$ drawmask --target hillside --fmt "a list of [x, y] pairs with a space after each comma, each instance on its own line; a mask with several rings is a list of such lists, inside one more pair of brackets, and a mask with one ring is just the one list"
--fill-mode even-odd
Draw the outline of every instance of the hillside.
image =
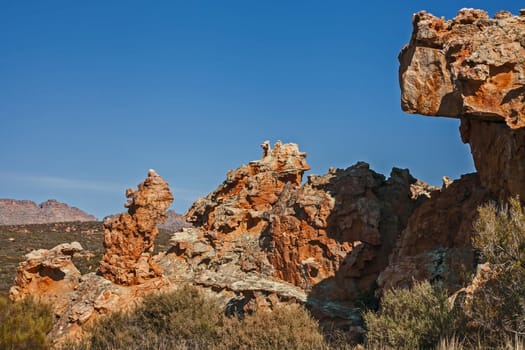
[[96, 221], [97, 218], [79, 209], [54, 200], [49, 200], [39, 204], [29, 200], [4, 199], [0, 199], [0, 225], [38, 224], [46, 223], [61, 222], [84, 221]]

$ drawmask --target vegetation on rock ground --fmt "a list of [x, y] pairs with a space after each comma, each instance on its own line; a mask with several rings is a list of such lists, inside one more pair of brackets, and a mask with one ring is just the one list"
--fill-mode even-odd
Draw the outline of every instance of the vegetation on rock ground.
[[[481, 257], [481, 261], [489, 264], [490, 269], [483, 283], [476, 288], [467, 307], [453, 307], [448, 304], [446, 291], [424, 281], [416, 283], [410, 290], [385, 290], [377, 312], [370, 310], [364, 312], [367, 330], [366, 347], [373, 349], [401, 348], [408, 349], [482, 349], [486, 347], [524, 350], [523, 337], [525, 333], [525, 214], [518, 198], [512, 198], [506, 206], [490, 203], [479, 208], [475, 228], [477, 233], [473, 239], [473, 245]], [[90, 328], [91, 335], [78, 344], [68, 344], [68, 348], [79, 350], [120, 349], [269, 349], [287, 348], [304, 349], [322, 349], [347, 347], [343, 344], [326, 344], [317, 323], [301, 305], [289, 305], [270, 311], [261, 310], [241, 318], [224, 316], [217, 303], [204, 297], [195, 287], [185, 287], [173, 292], [150, 295], [132, 312], [117, 312], [101, 319]], [[46, 337], [52, 326], [51, 309], [30, 299], [14, 304], [0, 297], [0, 349], [49, 349]], [[99, 231], [90, 236], [101, 247], [101, 236]], [[23, 242], [27, 237], [19, 235], [15, 239]], [[0, 236], [6, 238], [6, 231], [0, 230]], [[55, 234], [46, 232], [48, 240]]]
[[68, 344], [67, 348], [79, 350], [126, 349], [318, 349], [325, 347], [324, 340], [317, 323], [304, 308], [298, 305], [289, 305], [271, 312], [262, 310], [246, 316], [242, 319], [224, 316], [216, 302], [205, 297], [195, 287], [184, 287], [174, 292], [155, 294], [148, 296], [141, 305], [129, 313], [118, 312], [101, 319], [89, 331], [91, 335], [79, 344]]
[[382, 347], [412, 349], [425, 348], [427, 349], [437, 345], [441, 337], [447, 337], [452, 335], [453, 329], [454, 313], [448, 308], [447, 295], [445, 290], [431, 286], [428, 281], [415, 283], [411, 290], [401, 289], [394, 289], [386, 291], [381, 301], [380, 310], [378, 314], [372, 311], [368, 311], [363, 315], [367, 326], [367, 344], [375, 349]]
[[525, 334], [525, 214], [518, 198], [511, 198], [507, 205], [485, 204], [478, 209], [478, 218], [475, 223], [476, 234], [473, 238], [473, 246], [480, 254], [482, 261], [489, 264], [490, 269], [474, 290], [470, 301], [459, 306], [448, 305], [446, 293], [442, 290], [432, 286], [427, 282], [416, 283], [411, 290], [389, 290], [384, 293], [378, 313], [368, 311], [364, 313], [367, 329], [367, 345], [373, 348], [397, 348], [412, 349], [419, 348], [458, 349], [507, 348], [523, 349], [523, 338]]
[[29, 297], [20, 302], [16, 303], [11, 302], [6, 298], [0, 295], [0, 349], [12, 350], [23, 349], [29, 349], [36, 350], [49, 348], [49, 343], [47, 339], [47, 335], [50, 331], [52, 327], [53, 321], [51, 309], [49, 306], [36, 302]]
[[476, 328], [479, 333], [483, 333], [486, 340], [493, 344], [503, 337], [513, 338], [517, 336], [525, 336], [525, 214], [518, 197], [510, 199], [508, 205], [498, 206], [493, 202], [479, 208], [479, 217], [475, 225], [477, 233], [473, 240], [473, 244], [479, 251], [483, 260], [489, 263], [490, 268], [486, 283], [475, 292], [469, 311], [470, 325]]

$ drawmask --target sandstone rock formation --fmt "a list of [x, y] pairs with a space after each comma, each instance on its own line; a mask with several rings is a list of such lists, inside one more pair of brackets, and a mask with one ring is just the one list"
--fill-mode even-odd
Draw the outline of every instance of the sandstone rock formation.
[[187, 230], [173, 239], [175, 253], [196, 266], [225, 266], [219, 261], [236, 261], [233, 265], [245, 272], [255, 271], [294, 284], [317, 298], [347, 301], [369, 290], [379, 273], [386, 265], [395, 240], [405, 226], [411, 213], [428, 194], [431, 187], [412, 178], [407, 170], [393, 169], [390, 180], [372, 171], [366, 163], [359, 163], [345, 170], [332, 170], [324, 176], [309, 176], [307, 183], [301, 185], [303, 172], [309, 169], [304, 153], [299, 151], [297, 145], [276, 143], [273, 150], [266, 141], [263, 145], [263, 157], [228, 173], [226, 181], [207, 197], [198, 200], [186, 215], [187, 220], [200, 228], [196, 230]]
[[270, 226], [263, 236], [270, 261], [274, 267], [276, 276], [311, 291], [311, 295], [324, 299], [337, 300], [351, 300], [361, 294], [368, 292], [378, 275], [386, 266], [396, 238], [405, 226], [411, 213], [426, 198], [426, 194], [431, 188], [427, 185], [417, 181], [405, 170], [394, 168], [389, 179], [372, 171], [366, 163], [361, 162], [344, 170], [338, 169], [322, 176], [309, 176], [307, 183], [295, 189], [286, 186], [278, 201], [268, 215]]
[[431, 194], [431, 198], [415, 211], [400, 238], [388, 266], [378, 279], [379, 285], [384, 287], [409, 285], [412, 278], [421, 279], [442, 280], [451, 291], [460, 287], [465, 281], [465, 276], [475, 268], [476, 261], [471, 243], [477, 207], [489, 200], [502, 200], [517, 193], [525, 199], [525, 186], [522, 180], [525, 169], [525, 116], [524, 91], [525, 57], [525, 18], [501, 10], [492, 19], [482, 10], [462, 9], [454, 19], [447, 21], [422, 11], [413, 16], [413, 33], [409, 44], [404, 47], [399, 57], [400, 63], [399, 75], [402, 94], [401, 103], [404, 111], [432, 116], [456, 117], [462, 120], [460, 129], [462, 140], [470, 145], [477, 173], [467, 175], [451, 183], [447, 180], [442, 189]]
[[17, 301], [29, 296], [51, 305], [54, 315], [54, 325], [48, 337], [56, 346], [67, 340], [77, 339], [83, 335], [83, 327], [102, 315], [112, 312], [124, 310], [134, 307], [146, 295], [164, 288], [169, 288], [169, 281], [162, 279], [151, 279], [141, 285], [131, 286], [123, 286], [117, 285], [95, 273], [81, 274], [71, 261], [71, 256], [81, 252], [82, 248], [78, 242], [65, 243], [48, 250], [42, 249], [34, 251], [26, 255], [27, 260], [20, 264], [17, 271], [16, 284], [10, 291], [10, 299]]
[[42, 249], [36, 250], [26, 254], [26, 261], [22, 262], [17, 269], [16, 285], [11, 288], [10, 293], [10, 298], [16, 301], [24, 298], [29, 295], [40, 295], [45, 296], [48, 301], [54, 303], [61, 302], [59, 296], [67, 293], [75, 289], [81, 274], [71, 261], [71, 257], [75, 254], [83, 250], [82, 246], [77, 242], [60, 244], [50, 250]]
[[104, 223], [104, 242], [105, 252], [99, 270], [101, 275], [117, 284], [132, 285], [143, 283], [148, 280], [161, 275], [161, 268], [151, 260], [155, 236], [158, 234], [157, 224], [164, 222], [166, 218], [166, 211], [174, 199], [168, 185], [154, 170], [150, 170], [145, 181], [138, 185], [138, 190], [127, 189], [126, 195], [129, 199], [126, 205], [128, 212], [107, 218]]
[[66, 204], [53, 200], [49, 200], [38, 205], [32, 201], [26, 200], [4, 199], [0, 199], [0, 225], [10, 225], [33, 224], [78, 221], [97, 221], [96, 217], [88, 214], [77, 208], [71, 207]]
[[277, 201], [282, 190], [288, 182], [294, 188], [301, 184], [303, 173], [311, 168], [305, 161], [306, 154], [299, 151], [298, 146], [292, 143], [283, 145], [279, 140], [271, 150], [269, 142], [265, 141], [261, 146], [263, 150], [263, 155], [261, 159], [250, 163], [228, 173], [227, 178], [216, 190], [205, 197], [197, 200], [185, 215], [186, 220], [196, 226], [201, 227], [206, 230], [214, 230], [225, 233], [256, 232], [260, 233], [265, 225], [261, 217], [264, 212], [270, 210], [273, 204]]
[[525, 199], [525, 186], [521, 175], [524, 171], [525, 123], [525, 16], [513, 16], [510, 12], [500, 11], [491, 19], [483, 10], [462, 9], [454, 19], [447, 21], [422, 11], [413, 16], [414, 29], [410, 42], [401, 52], [399, 73], [402, 96], [402, 109], [410, 113], [461, 118], [461, 133], [463, 141], [470, 144], [476, 168], [479, 173], [481, 184], [500, 200], [517, 193]]
[[402, 94], [402, 109], [409, 112], [435, 116], [460, 117], [467, 116], [476, 120], [483, 120], [504, 122], [511, 128], [520, 128], [525, 126], [525, 110], [523, 106], [523, 99], [525, 92], [525, 17], [515, 16], [505, 11], [500, 11], [491, 19], [484, 10], [462, 9], [454, 19], [447, 21], [422, 11], [413, 16], [414, 29], [409, 45], [404, 48], [400, 55], [400, 78]]
[[482, 187], [477, 174], [468, 174], [442, 188], [431, 193], [431, 198], [416, 209], [409, 219], [407, 227], [397, 241], [395, 249], [391, 256], [389, 265], [381, 274], [378, 279], [378, 284], [383, 288], [398, 287], [408, 287], [415, 279], [420, 280], [441, 281], [452, 291], [456, 290], [462, 286], [476, 265], [476, 261], [471, 241], [474, 232], [473, 224], [477, 214], [477, 207], [491, 199], [489, 192]]

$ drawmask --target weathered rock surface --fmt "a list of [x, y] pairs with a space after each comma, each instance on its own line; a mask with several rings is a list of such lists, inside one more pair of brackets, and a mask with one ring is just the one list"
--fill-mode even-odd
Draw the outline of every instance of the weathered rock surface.
[[399, 71], [402, 94], [402, 109], [410, 113], [461, 118], [467, 116], [474, 119], [503, 122], [513, 129], [525, 127], [525, 109], [523, 101], [525, 94], [525, 16], [513, 16], [510, 12], [500, 11], [492, 19], [483, 10], [462, 9], [455, 18], [447, 21], [422, 11], [414, 15], [413, 20], [414, 29], [409, 45], [404, 47], [399, 57], [400, 63]]
[[379, 286], [384, 288], [397, 287], [407, 287], [412, 284], [413, 279], [420, 280], [442, 281], [451, 291], [456, 290], [464, 284], [470, 273], [477, 266], [471, 242], [474, 233], [473, 224], [477, 215], [477, 207], [491, 199], [490, 193], [481, 186], [478, 174], [463, 175], [460, 179], [444, 185], [442, 189], [433, 191], [430, 198], [414, 211], [408, 221], [408, 225], [397, 241], [388, 266], [381, 274], [378, 279]]
[[52, 303], [61, 302], [59, 296], [70, 292], [76, 288], [81, 274], [72, 262], [71, 258], [75, 253], [79, 253], [83, 250], [82, 246], [77, 242], [60, 244], [50, 250], [42, 249], [36, 250], [26, 254], [26, 261], [22, 262], [18, 267], [15, 281], [16, 285], [11, 288], [10, 293], [10, 298], [16, 301], [24, 298], [29, 295], [40, 295], [45, 296]]
[[155, 238], [158, 233], [157, 225], [163, 222], [166, 218], [166, 211], [174, 199], [168, 185], [154, 170], [150, 170], [145, 181], [138, 185], [138, 190], [127, 189], [126, 195], [129, 199], [126, 205], [128, 212], [107, 218], [104, 223], [104, 244], [105, 252], [100, 264], [99, 271], [101, 275], [117, 284], [126, 285], [133, 285], [143, 283], [150, 279], [160, 276], [162, 272], [160, 267], [152, 261], [151, 256]]
[[470, 146], [477, 174], [470, 174], [444, 186], [441, 190], [431, 194], [431, 198], [415, 211], [398, 242], [388, 267], [377, 280], [384, 287], [409, 285], [412, 278], [420, 279], [443, 280], [450, 290], [458, 289], [464, 281], [464, 277], [476, 267], [471, 239], [474, 234], [472, 224], [477, 213], [476, 208], [489, 200], [502, 200], [517, 194], [525, 199], [525, 186], [522, 180], [525, 173], [525, 79], [525, 18], [501, 10], [492, 19], [482, 10], [462, 9], [454, 19], [447, 21], [422, 11], [413, 16], [413, 32], [410, 42], [401, 52], [399, 74], [402, 93], [401, 103], [404, 110], [410, 113], [461, 118], [461, 139]]
[[277, 201], [282, 190], [288, 182], [294, 188], [301, 184], [303, 173], [310, 169], [305, 159], [307, 154], [299, 151], [298, 146], [292, 143], [283, 144], [279, 140], [271, 150], [270, 144], [267, 140], [261, 145], [264, 154], [260, 160], [251, 162], [227, 173], [227, 178], [216, 190], [205, 197], [197, 200], [185, 215], [186, 220], [196, 226], [201, 227], [205, 230], [212, 230], [224, 233], [234, 233], [251, 232], [260, 233], [266, 225], [262, 220], [262, 214], [271, 209], [273, 204]]
[[407, 170], [393, 169], [390, 180], [372, 171], [366, 163], [359, 163], [345, 170], [332, 170], [324, 176], [309, 176], [307, 183], [301, 185], [303, 171], [310, 169], [305, 160], [305, 154], [299, 151], [297, 145], [277, 143], [273, 150], [264, 142], [262, 159], [229, 172], [226, 181], [207, 197], [198, 200], [186, 215], [187, 220], [201, 227], [196, 230], [186, 230], [173, 238], [174, 253], [193, 263], [197, 270], [214, 266], [226, 267], [223, 261], [235, 262], [230, 265], [246, 273], [255, 272], [294, 284], [317, 298], [347, 301], [368, 290], [387, 263], [396, 238], [405, 226], [411, 213], [433, 188], [412, 178]]
[[402, 108], [410, 113], [461, 118], [461, 134], [463, 142], [470, 144], [472, 155], [483, 187], [487, 188], [495, 197], [502, 200], [512, 195], [518, 194], [525, 199], [525, 186], [522, 180], [525, 168], [525, 100], [525, 16], [512, 16], [509, 12], [501, 11], [492, 19], [482, 10], [462, 9], [454, 19], [448, 21], [423, 12], [416, 13], [413, 18], [414, 30], [409, 44], [401, 51], [399, 72], [402, 95]]
[[0, 225], [11, 225], [36, 224], [60, 222], [83, 221], [97, 221], [96, 217], [88, 214], [77, 208], [71, 207], [66, 204], [53, 200], [49, 200], [38, 205], [32, 201], [26, 200], [4, 199], [0, 199]]
[[297, 188], [285, 187], [278, 201], [268, 215], [270, 226], [263, 236], [263, 242], [276, 276], [310, 291], [312, 296], [332, 300], [351, 300], [363, 293], [368, 292], [378, 275], [386, 266], [388, 262], [387, 258], [393, 248], [395, 240], [405, 226], [411, 213], [426, 197], [425, 190], [430, 191], [430, 186], [417, 181], [405, 170], [394, 168], [389, 179], [370, 170], [368, 164], [361, 162], [344, 170], [338, 169], [322, 176], [309, 176], [307, 183]]
[[525, 174], [525, 128], [515, 129], [508, 128], [505, 124], [468, 119], [463, 119], [461, 123], [461, 137], [465, 143], [469, 143], [476, 168], [479, 174], [481, 185], [487, 189], [493, 194], [494, 198], [504, 201], [509, 197], [518, 194], [520, 198], [525, 199], [525, 181], [523, 181]]

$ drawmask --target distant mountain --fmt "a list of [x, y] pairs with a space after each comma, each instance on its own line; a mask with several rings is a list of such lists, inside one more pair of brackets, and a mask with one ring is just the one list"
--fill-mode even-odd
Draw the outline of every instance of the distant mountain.
[[68, 206], [67, 204], [59, 202], [55, 200], [49, 200], [40, 204], [36, 204], [35, 202], [28, 200], [0, 199], [0, 225], [38, 224], [45, 223], [80, 221], [96, 221], [97, 218], [77, 208]]
[[187, 227], [192, 227], [192, 225], [184, 220], [183, 216], [177, 213], [173, 210], [168, 210], [167, 213], [167, 220], [162, 224], [158, 225], [158, 228], [164, 229], [172, 232], [176, 232], [181, 231], [182, 228]]

